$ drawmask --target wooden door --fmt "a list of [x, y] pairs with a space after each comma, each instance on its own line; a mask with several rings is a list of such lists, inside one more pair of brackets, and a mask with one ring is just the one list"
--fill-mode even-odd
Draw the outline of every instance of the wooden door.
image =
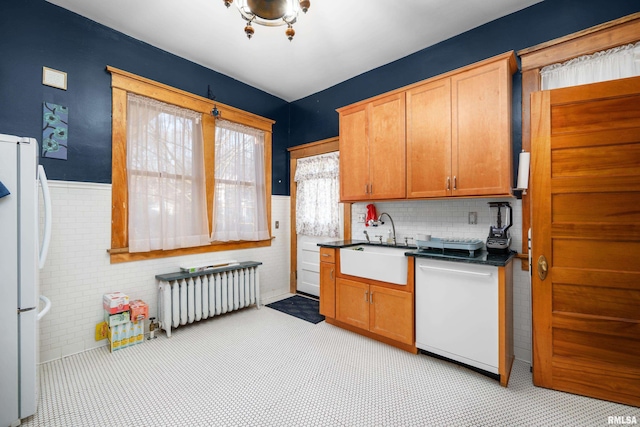
[[512, 70], [509, 58], [489, 64], [452, 76], [451, 80], [452, 102], [452, 194], [456, 196], [511, 195], [512, 176], [511, 109], [511, 90]]
[[371, 102], [370, 106], [369, 131], [369, 165], [370, 199], [375, 200], [406, 198], [406, 149], [405, 126], [405, 93], [400, 93], [381, 98]]
[[369, 285], [360, 282], [339, 278], [336, 281], [336, 316], [337, 320], [341, 321], [366, 330], [369, 330]]
[[335, 286], [336, 270], [335, 272], [336, 264], [325, 262], [320, 262], [320, 287], [319, 310], [320, 314], [330, 318], [335, 318]]
[[[532, 292], [533, 314], [533, 378], [536, 385], [640, 407], [640, 89], [640, 77], [575, 87], [534, 93], [532, 97], [532, 238], [533, 273]], [[546, 260], [546, 279], [537, 272], [544, 270], [543, 256]]]
[[409, 292], [370, 285], [370, 331], [377, 334], [381, 335], [406, 344], [413, 344], [414, 340], [413, 333], [413, 295]]
[[450, 78], [446, 78], [417, 87], [408, 91], [406, 96], [407, 108], [407, 194], [409, 198], [442, 197], [451, 195], [451, 82]]
[[342, 201], [368, 200], [369, 175], [369, 148], [367, 118], [367, 104], [355, 106], [341, 111], [339, 119], [340, 134], [339, 138], [340, 160], [340, 193]]

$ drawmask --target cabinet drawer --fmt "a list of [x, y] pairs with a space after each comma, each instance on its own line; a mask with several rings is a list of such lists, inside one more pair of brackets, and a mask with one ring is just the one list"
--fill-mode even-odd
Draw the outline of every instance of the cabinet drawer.
[[331, 248], [320, 247], [320, 262], [333, 263], [335, 263], [335, 249]]

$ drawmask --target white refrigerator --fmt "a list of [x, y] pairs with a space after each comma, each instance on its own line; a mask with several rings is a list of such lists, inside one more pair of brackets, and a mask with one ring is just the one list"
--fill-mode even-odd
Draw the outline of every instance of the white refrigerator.
[[[38, 145], [35, 139], [0, 134], [0, 213], [0, 427], [20, 425], [20, 420], [36, 413], [38, 397], [38, 321], [50, 309], [49, 299], [39, 295], [39, 270], [44, 264], [51, 232], [51, 204], [44, 169], [38, 165]], [[42, 244], [40, 244], [39, 188], [42, 189], [45, 210]], [[44, 308], [39, 312], [42, 300]]]

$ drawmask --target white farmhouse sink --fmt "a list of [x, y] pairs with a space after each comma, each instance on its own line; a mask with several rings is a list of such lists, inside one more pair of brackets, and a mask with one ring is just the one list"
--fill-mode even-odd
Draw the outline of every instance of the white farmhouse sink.
[[340, 272], [344, 274], [401, 285], [407, 285], [408, 259], [404, 254], [408, 248], [399, 248], [375, 246], [363, 245], [340, 248]]

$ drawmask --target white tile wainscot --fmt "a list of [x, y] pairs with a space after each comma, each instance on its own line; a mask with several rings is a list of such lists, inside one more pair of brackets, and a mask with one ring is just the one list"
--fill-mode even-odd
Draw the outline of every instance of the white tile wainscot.
[[[272, 196], [272, 232], [275, 237], [271, 247], [122, 263], [111, 264], [107, 250], [110, 246], [111, 232], [111, 184], [104, 184], [58, 181], [50, 181], [53, 210], [53, 227], [48, 259], [41, 273], [40, 293], [50, 298], [52, 303], [51, 311], [40, 321], [40, 362], [45, 362], [106, 345], [106, 340], [96, 342], [94, 338], [96, 324], [103, 320], [102, 294], [114, 291], [121, 291], [137, 299], [142, 299], [149, 304], [150, 316], [157, 316], [157, 285], [155, 275], [177, 271], [181, 263], [199, 263], [225, 259], [236, 259], [240, 261], [258, 260], [264, 263], [260, 268], [261, 302], [267, 303], [289, 293], [290, 235], [290, 198], [286, 196]], [[279, 230], [273, 226], [276, 220], [280, 222]]]

